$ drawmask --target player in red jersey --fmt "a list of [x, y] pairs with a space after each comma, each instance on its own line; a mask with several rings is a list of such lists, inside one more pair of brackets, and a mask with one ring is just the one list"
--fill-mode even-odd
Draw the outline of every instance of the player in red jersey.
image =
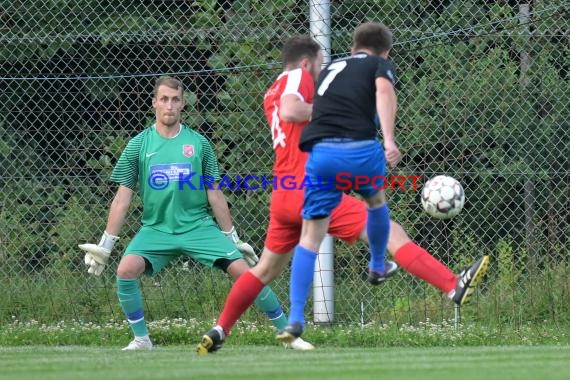
[[[313, 50], [315, 57], [313, 62], [307, 57], [305, 51], [315, 49], [318, 45], [310, 39], [304, 38], [292, 39], [284, 48], [283, 57], [285, 62], [290, 61], [295, 62], [291, 69], [282, 73], [268, 90], [264, 98], [264, 109], [267, 121], [271, 128], [275, 158], [273, 170], [274, 178], [290, 178], [292, 183], [301, 184], [305, 175], [305, 164], [309, 155], [298, 148], [301, 133], [311, 116], [314, 91], [314, 78], [318, 77], [323, 58], [320, 49]], [[288, 262], [291, 251], [299, 241], [302, 223], [301, 211], [303, 202], [303, 188], [287, 189], [277, 186], [272, 191], [270, 205], [270, 221], [264, 251], [286, 256], [286, 260], [278, 267], [284, 267]], [[352, 243], [356, 241], [365, 226], [366, 218], [362, 216], [360, 207], [366, 207], [360, 200], [344, 195], [341, 204], [333, 211], [329, 232], [336, 237]]]
[[[293, 37], [285, 43], [282, 53], [285, 70], [267, 91], [264, 100], [264, 110], [271, 129], [275, 154], [274, 176], [281, 179], [285, 175], [294, 177], [295, 183], [301, 183], [305, 174], [305, 165], [308, 155], [299, 148], [301, 132], [311, 119], [315, 82], [318, 77], [323, 60], [320, 46], [309, 37]], [[197, 348], [198, 353], [213, 352], [219, 348], [235, 323], [251, 304], [263, 287], [279, 275], [289, 263], [292, 251], [300, 239], [302, 223], [303, 190], [275, 188], [272, 192], [270, 204], [270, 220], [264, 248], [259, 263], [241, 276], [234, 284], [229, 294], [216, 326], [205, 334]], [[488, 265], [488, 257], [484, 256], [465, 269], [457, 276], [448, 268], [426, 251], [413, 242], [398, 223], [391, 221], [388, 248], [397, 264], [413, 275], [424, 280], [439, 289], [457, 304], [462, 305], [467, 301]], [[366, 222], [367, 217], [366, 204], [357, 198], [343, 194], [341, 203], [332, 211], [328, 233], [349, 243], [361, 240], [367, 243]], [[309, 343], [305, 349], [313, 349]]]

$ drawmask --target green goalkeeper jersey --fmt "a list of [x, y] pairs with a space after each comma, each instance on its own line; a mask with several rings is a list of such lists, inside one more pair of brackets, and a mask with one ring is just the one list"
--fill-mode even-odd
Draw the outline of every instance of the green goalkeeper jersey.
[[208, 139], [182, 124], [179, 134], [172, 138], [166, 138], [159, 135], [154, 124], [130, 140], [118, 161], [111, 176], [112, 181], [136, 191], [137, 187], [143, 203], [142, 225], [151, 227], [167, 233], [180, 233], [189, 231], [205, 219], [211, 218], [206, 190], [209, 183], [220, 180], [218, 163]]

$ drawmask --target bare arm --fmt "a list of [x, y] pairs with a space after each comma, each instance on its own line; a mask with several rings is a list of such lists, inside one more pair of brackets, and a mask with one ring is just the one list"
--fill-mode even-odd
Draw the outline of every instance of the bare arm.
[[385, 78], [381, 77], [376, 79], [376, 106], [382, 131], [386, 160], [391, 167], [395, 167], [401, 158], [401, 154], [395, 141], [395, 124], [397, 108], [397, 99], [392, 82]]
[[231, 230], [233, 226], [233, 224], [230, 212], [227, 201], [224, 195], [222, 190], [214, 190], [219, 188], [218, 183], [214, 183], [211, 189], [207, 189], [207, 193], [208, 201], [212, 209], [215, 218], [222, 231], [226, 231], [227, 232]]
[[249, 244], [242, 241], [239, 237], [233, 224], [227, 201], [222, 191], [223, 190], [213, 190], [219, 188], [218, 184], [214, 183], [211, 189], [207, 189], [208, 202], [212, 208], [213, 213], [223, 234], [226, 235], [239, 251], [243, 254], [244, 258], [248, 263], [251, 266], [255, 265], [259, 260], [253, 249]]
[[302, 122], [311, 120], [312, 108], [312, 104], [307, 103], [302, 100], [297, 96], [292, 94], [288, 94], [281, 97], [280, 104], [279, 117], [283, 120], [289, 122]]
[[397, 99], [393, 85], [388, 79], [382, 77], [376, 78], [376, 105], [382, 131], [384, 142], [395, 142], [395, 123], [397, 107]]
[[132, 199], [133, 191], [127, 187], [120, 185], [110, 207], [107, 224], [105, 231], [112, 235], [118, 236], [122, 227]]
[[127, 187], [120, 185], [110, 207], [108, 218], [107, 225], [99, 244], [90, 244], [92, 243], [80, 244], [79, 246], [85, 253], [84, 261], [88, 268], [88, 273], [99, 276], [103, 272], [112, 250], [115, 244], [119, 239], [118, 235], [124, 222], [126, 215], [132, 199], [133, 191]]

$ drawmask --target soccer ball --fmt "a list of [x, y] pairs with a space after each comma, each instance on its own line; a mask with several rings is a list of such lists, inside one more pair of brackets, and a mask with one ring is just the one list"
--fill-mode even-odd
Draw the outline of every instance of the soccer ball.
[[455, 179], [449, 176], [439, 175], [428, 180], [423, 187], [421, 194], [421, 202], [424, 209], [430, 216], [439, 219], [449, 219], [459, 214], [463, 207], [465, 202], [465, 195], [462, 185]]

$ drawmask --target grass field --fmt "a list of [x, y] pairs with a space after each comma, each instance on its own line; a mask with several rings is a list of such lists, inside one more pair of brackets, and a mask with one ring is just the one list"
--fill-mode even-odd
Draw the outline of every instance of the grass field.
[[307, 379], [316, 380], [347, 379], [375, 379], [465, 380], [469, 379], [498, 380], [534, 380], [538, 379], [565, 380], [570, 379], [570, 346], [528, 346], [397, 348], [366, 349], [348, 348], [323, 348], [310, 352], [287, 351], [275, 346], [226, 346], [219, 353], [199, 358], [190, 346], [178, 346], [158, 347], [151, 352], [122, 352], [115, 348], [99, 348], [75, 346], [53, 347], [40, 346], [0, 348], [0, 380], [9, 379], [75, 380], [86, 379], [199, 379]]

